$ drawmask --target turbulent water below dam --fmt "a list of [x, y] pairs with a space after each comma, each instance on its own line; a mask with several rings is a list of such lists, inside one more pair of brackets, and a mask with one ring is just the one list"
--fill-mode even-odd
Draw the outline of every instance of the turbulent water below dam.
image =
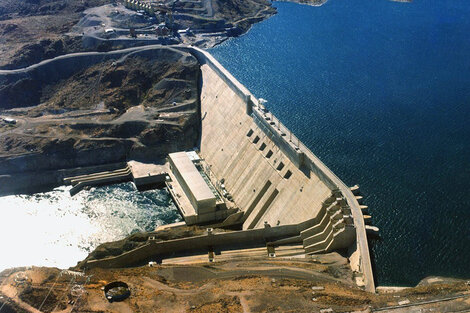
[[182, 220], [167, 191], [163, 189], [138, 192], [131, 183], [121, 183], [82, 191], [71, 198], [69, 192], [70, 187], [60, 187], [48, 192], [29, 195], [8, 196], [0, 198], [0, 210], [1, 222], [0, 231], [2, 256], [0, 260], [0, 271], [10, 267], [34, 265], [67, 268], [74, 265], [87, 256], [89, 252], [101, 243], [116, 240], [138, 231], [153, 231], [157, 225], [177, 222]]
[[278, 117], [336, 174], [348, 185], [359, 184], [375, 225], [380, 228], [381, 240], [371, 246], [376, 265], [375, 272], [379, 285], [414, 285], [427, 275], [440, 275], [470, 278], [470, 163], [470, 18], [470, 7], [467, 0], [442, 1], [430, 0], [401, 3], [382, 0], [330, 0], [320, 8], [277, 2], [278, 15], [254, 26], [246, 36], [230, 40], [210, 51], [220, 62], [256, 96], [268, 99], [267, 107]]

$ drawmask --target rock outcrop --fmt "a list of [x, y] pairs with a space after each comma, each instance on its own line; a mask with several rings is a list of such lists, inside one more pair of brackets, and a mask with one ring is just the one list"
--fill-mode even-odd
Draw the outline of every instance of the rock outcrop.
[[[158, 48], [110, 53], [96, 53], [47, 62], [33, 68], [17, 73], [0, 74], [0, 106], [3, 110], [1, 115], [18, 121], [13, 125], [8, 125], [4, 122], [0, 122], [0, 160], [0, 179], [2, 183], [20, 181], [28, 186], [32, 183], [28, 175], [22, 180], [22, 174], [122, 162], [131, 159], [154, 159], [176, 150], [190, 149], [196, 145], [199, 134], [198, 86], [199, 64], [190, 54], [163, 47]], [[14, 189], [11, 184], [2, 184], [0, 193], [7, 193], [6, 189]], [[50, 180], [51, 184], [58, 183], [56, 176]]]

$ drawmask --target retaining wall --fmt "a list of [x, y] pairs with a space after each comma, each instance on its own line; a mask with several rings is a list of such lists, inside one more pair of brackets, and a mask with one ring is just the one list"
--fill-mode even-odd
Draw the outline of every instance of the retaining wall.
[[245, 248], [249, 246], [259, 246], [275, 240], [291, 237], [299, 233], [297, 225], [287, 225], [283, 226], [273, 227], [223, 233], [217, 233], [159, 242], [149, 240], [147, 244], [138, 248], [122, 254], [118, 256], [89, 261], [84, 265], [88, 268], [99, 267], [126, 267], [148, 261], [153, 258], [159, 258], [164, 255], [170, 255], [182, 252], [205, 251], [219, 247], [224, 250], [244, 244]]
[[127, 164], [125, 163], [111, 163], [109, 164], [85, 167], [80, 167], [69, 169], [51, 170], [47, 171], [35, 172], [20, 173], [0, 175], [0, 196], [22, 193], [31, 193], [44, 191], [48, 191], [63, 184], [63, 179], [66, 177], [93, 173], [98, 172], [115, 170], [121, 168]]

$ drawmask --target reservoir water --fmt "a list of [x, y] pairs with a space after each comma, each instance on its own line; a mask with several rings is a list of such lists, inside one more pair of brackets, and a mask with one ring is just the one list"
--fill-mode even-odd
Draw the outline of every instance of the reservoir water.
[[379, 285], [414, 285], [427, 275], [440, 275], [470, 278], [470, 91], [470, 6], [466, 0], [441, 1], [435, 0], [418, 0], [411, 3], [401, 3], [382, 0], [329, 0], [325, 5], [318, 7], [275, 2], [279, 14], [255, 26], [246, 35], [228, 41], [210, 51], [232, 74], [257, 96], [268, 100], [267, 107], [285, 124], [348, 185], [359, 183], [375, 225], [380, 228], [381, 240], [371, 246], [376, 265], [376, 273]]

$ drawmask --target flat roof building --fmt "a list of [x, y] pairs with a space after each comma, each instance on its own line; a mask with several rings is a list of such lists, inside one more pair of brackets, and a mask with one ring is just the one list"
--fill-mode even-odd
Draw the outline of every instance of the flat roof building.
[[202, 214], [212, 212], [216, 209], [216, 197], [186, 152], [177, 152], [169, 154], [169, 162], [172, 171], [195, 210], [197, 214]]

